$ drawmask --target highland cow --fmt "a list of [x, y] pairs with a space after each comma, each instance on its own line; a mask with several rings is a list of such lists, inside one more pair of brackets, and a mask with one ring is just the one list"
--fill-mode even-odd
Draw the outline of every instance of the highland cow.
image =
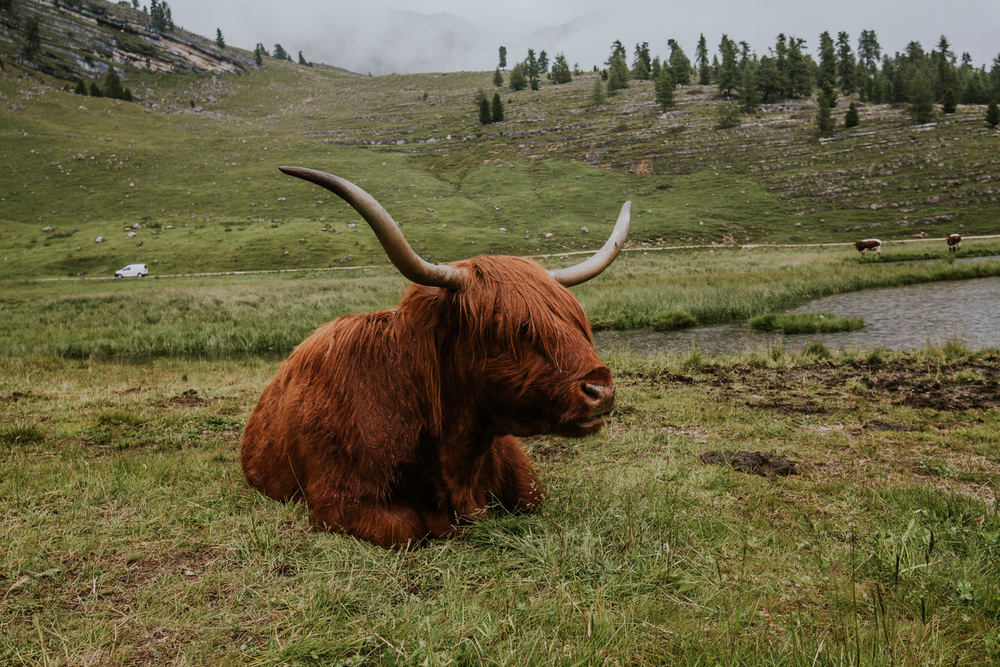
[[597, 356], [586, 315], [567, 288], [598, 275], [614, 260], [626, 239], [631, 203], [626, 201], [610, 239], [593, 257], [571, 268], [549, 271], [524, 258], [482, 256], [448, 265], [430, 264], [413, 252], [387, 211], [367, 193], [341, 178], [313, 170], [282, 166], [282, 171], [325, 187], [350, 203], [371, 225], [393, 264], [413, 283], [395, 310], [344, 316], [319, 328], [293, 351], [263, 393], [245, 428], [240, 461], [249, 484], [271, 498], [305, 502], [316, 525], [391, 548], [410, 548], [430, 537], [453, 537], [496, 505], [514, 513], [532, 511], [546, 496], [534, 468], [516, 438], [550, 433], [574, 438], [597, 432], [614, 405], [615, 388], [610, 371]]

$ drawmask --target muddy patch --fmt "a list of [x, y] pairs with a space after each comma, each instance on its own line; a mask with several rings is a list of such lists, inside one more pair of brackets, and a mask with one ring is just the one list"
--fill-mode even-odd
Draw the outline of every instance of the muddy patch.
[[739, 400], [751, 407], [770, 410], [784, 414], [828, 414], [855, 409], [858, 398], [875, 399], [898, 405], [952, 412], [958, 410], [1000, 408], [1000, 355], [988, 355], [959, 361], [930, 361], [913, 357], [904, 357], [887, 361], [856, 361], [840, 364], [820, 363], [790, 368], [773, 368], [754, 366], [704, 366], [690, 376], [666, 374], [657, 378], [642, 377], [642, 384], [665, 389], [698, 383], [720, 393], [727, 399]]
[[759, 475], [771, 479], [780, 476], [787, 476], [798, 473], [794, 463], [771, 452], [752, 452], [740, 451], [736, 452], [724, 451], [709, 451], [700, 455], [700, 459], [707, 464], [728, 466], [740, 472]]
[[199, 396], [197, 390], [193, 389], [189, 389], [179, 395], [152, 403], [152, 407], [163, 408], [194, 407], [214, 402], [215, 399], [206, 399]]

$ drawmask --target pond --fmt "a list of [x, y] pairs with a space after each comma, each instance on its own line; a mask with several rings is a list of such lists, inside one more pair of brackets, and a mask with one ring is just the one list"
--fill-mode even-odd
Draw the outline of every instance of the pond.
[[635, 353], [648, 355], [663, 352], [686, 353], [694, 348], [709, 356], [780, 346], [789, 350], [801, 350], [813, 342], [820, 342], [832, 350], [850, 349], [867, 350], [878, 348], [912, 350], [959, 340], [973, 349], [1000, 348], [1000, 277], [937, 282], [840, 294], [814, 300], [785, 312], [828, 312], [836, 315], [861, 317], [866, 325], [859, 331], [828, 334], [790, 335], [750, 330], [741, 322], [676, 331], [660, 332], [648, 330], [595, 332], [595, 341], [600, 352], [628, 349]]

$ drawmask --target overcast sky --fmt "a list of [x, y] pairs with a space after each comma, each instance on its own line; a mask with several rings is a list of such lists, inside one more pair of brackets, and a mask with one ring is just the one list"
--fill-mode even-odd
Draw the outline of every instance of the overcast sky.
[[820, 3], [803, 0], [719, 0], [712, 2], [653, 0], [416, 0], [364, 0], [349, 2], [341, 0], [167, 0], [176, 25], [213, 39], [220, 28], [227, 44], [251, 50], [259, 41], [270, 51], [278, 43], [296, 59], [300, 50], [306, 59], [370, 74], [471, 70], [491, 70], [497, 66], [499, 45], [507, 46], [509, 65], [525, 58], [528, 47], [554, 55], [563, 52], [569, 63], [588, 69], [607, 60], [612, 42], [617, 38], [628, 48], [630, 64], [635, 44], [648, 41], [652, 55], [668, 56], [667, 39], [676, 39], [692, 61], [699, 35], [704, 34], [713, 55], [724, 33], [737, 42], [746, 41], [757, 54], [766, 56], [778, 33], [804, 38], [808, 52], [816, 56], [820, 32], [848, 32], [854, 50], [862, 29], [874, 30], [885, 53], [902, 52], [909, 41], [917, 41], [929, 52], [944, 34], [958, 56], [968, 51], [975, 66], [990, 65], [1000, 51], [1000, 0], [830, 0]]

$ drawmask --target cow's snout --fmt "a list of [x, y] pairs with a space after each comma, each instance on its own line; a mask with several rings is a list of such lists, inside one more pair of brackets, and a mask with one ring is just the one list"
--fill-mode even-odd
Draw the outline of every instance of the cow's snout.
[[615, 399], [615, 385], [607, 368], [600, 368], [590, 374], [581, 381], [580, 389], [586, 401], [590, 405], [592, 415], [601, 415], [609, 411], [614, 407]]

